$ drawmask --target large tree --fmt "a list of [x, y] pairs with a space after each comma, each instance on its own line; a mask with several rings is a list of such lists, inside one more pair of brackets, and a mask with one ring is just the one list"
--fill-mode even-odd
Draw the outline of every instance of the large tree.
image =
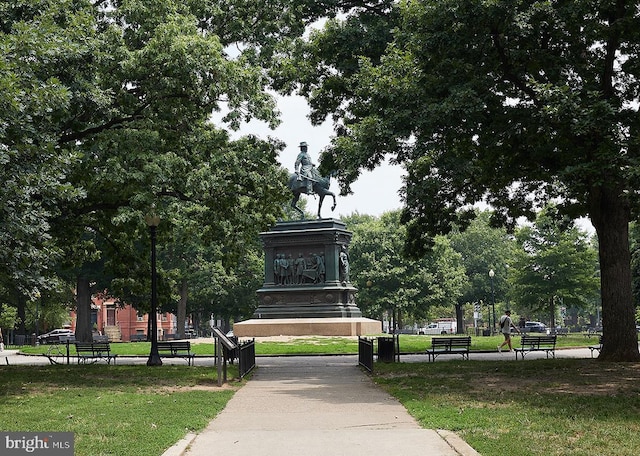
[[[495, 221], [513, 226], [519, 216], [531, 217], [548, 200], [560, 201], [559, 209], [572, 217], [588, 216], [598, 234], [604, 333], [607, 337], [600, 358], [604, 360], [635, 361], [640, 359], [632, 305], [628, 224], [637, 215], [639, 128], [637, 101], [640, 90], [640, 36], [638, 4], [626, 1], [555, 2], [455, 0], [407, 1], [398, 2], [395, 13], [379, 19], [396, 18], [392, 39], [373, 27], [355, 28], [353, 24], [371, 23], [371, 10], [355, 10], [342, 21], [330, 21], [324, 32], [313, 35], [302, 52], [303, 61], [315, 64], [300, 80], [315, 109], [315, 119], [331, 113], [325, 106], [339, 106], [338, 136], [321, 160], [325, 169], [341, 169], [340, 183], [345, 193], [362, 168], [376, 167], [387, 154], [408, 167], [403, 222], [407, 223], [410, 253], [422, 254], [435, 234], [448, 231], [452, 222], [474, 216], [468, 207], [483, 200], [495, 207]], [[352, 50], [354, 40], [336, 40], [356, 30], [390, 41], [383, 54], [373, 56], [360, 51], [359, 67], [344, 69], [332, 61], [333, 56]], [[325, 51], [333, 46], [330, 57]]]
[[[509, 280], [510, 271], [513, 266], [517, 247], [513, 237], [503, 228], [498, 228], [490, 226], [491, 211], [481, 211], [465, 230], [461, 231], [456, 226], [449, 235], [453, 249], [461, 255], [467, 278], [463, 294], [460, 298], [460, 304], [480, 301], [490, 302], [493, 298], [508, 305], [511, 298]], [[489, 274], [491, 270], [495, 271], [493, 280]], [[493, 297], [492, 294], [492, 281], [493, 283]]]
[[405, 235], [405, 228], [399, 223], [400, 211], [392, 211], [383, 214], [379, 218], [354, 214], [344, 220], [354, 232], [349, 252], [353, 273], [352, 281], [359, 290], [358, 297], [359, 306], [365, 315], [373, 317], [381, 317], [384, 311], [394, 311], [400, 316], [421, 320], [426, 318], [429, 308], [437, 306], [448, 308], [452, 316], [455, 311], [455, 305], [462, 289], [465, 278], [460, 255], [453, 250], [445, 237], [437, 237], [432, 253], [419, 259], [408, 259], [401, 254]]
[[[234, 129], [241, 121], [255, 116], [273, 125], [278, 124], [275, 103], [265, 90], [268, 83], [264, 66], [275, 46], [303, 33], [305, 23], [316, 15], [310, 10], [292, 12], [288, 1], [277, 7], [259, 2], [226, 1], [224, 5], [195, 1], [155, 0], [151, 1], [17, 0], [0, 5], [1, 75], [0, 151], [5, 187], [0, 195], [2, 241], [0, 279], [24, 296], [53, 286], [46, 281], [58, 259], [78, 292], [79, 339], [91, 337], [88, 317], [92, 283], [116, 276], [134, 278], [149, 274], [136, 265], [147, 263], [147, 249], [138, 239], [149, 240], [141, 215], [155, 205], [165, 221], [159, 231], [170, 227], [170, 202], [182, 202], [201, 229], [201, 239], [226, 245], [225, 256], [231, 262], [242, 254], [245, 241], [275, 220], [284, 201], [284, 176], [275, 160], [282, 143], [251, 138], [231, 141], [225, 132], [208, 124], [211, 113], [226, 106], [225, 122]], [[232, 44], [240, 45], [240, 52], [227, 51]]]
[[517, 300], [517, 308], [521, 314], [539, 313], [545, 315], [551, 327], [555, 327], [555, 320], [558, 303], [576, 309], [582, 309], [595, 303], [598, 299], [599, 287], [597, 253], [587, 233], [578, 229], [572, 221], [558, 216], [556, 207], [552, 205], [542, 210], [532, 226], [524, 226], [518, 229], [516, 239], [521, 247], [511, 279], [515, 285]]
[[[71, 104], [70, 90], [62, 83], [58, 75], [69, 62], [77, 60], [86, 47], [78, 46], [77, 39], [91, 23], [75, 16], [73, 9], [63, 20], [64, 5], [41, 14], [39, 2], [1, 2], [0, 7], [0, 114], [0, 179], [3, 184], [0, 188], [0, 280], [6, 288], [6, 292], [14, 301], [16, 295], [33, 299], [37, 289], [54, 288], [56, 279], [53, 267], [62, 253], [50, 234], [50, 219], [60, 214], [59, 205], [78, 199], [82, 192], [69, 183], [66, 173], [68, 166], [77, 160], [77, 154], [59, 147], [60, 125], [64, 117], [63, 113]], [[33, 17], [40, 17], [36, 24], [32, 23]]]

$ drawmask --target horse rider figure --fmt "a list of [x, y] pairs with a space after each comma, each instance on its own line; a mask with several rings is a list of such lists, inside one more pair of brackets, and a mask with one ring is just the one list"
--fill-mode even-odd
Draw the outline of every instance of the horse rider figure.
[[313, 184], [314, 180], [313, 171], [314, 165], [307, 151], [307, 142], [300, 142], [300, 151], [295, 162], [295, 173], [296, 171], [298, 181], [305, 181], [308, 195], [313, 193]]

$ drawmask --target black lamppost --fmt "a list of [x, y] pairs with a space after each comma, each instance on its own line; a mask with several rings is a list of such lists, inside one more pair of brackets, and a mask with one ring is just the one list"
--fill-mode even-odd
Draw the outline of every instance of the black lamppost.
[[150, 229], [151, 243], [151, 307], [149, 317], [151, 319], [151, 348], [149, 357], [147, 361], [147, 366], [162, 366], [162, 361], [158, 351], [157, 336], [157, 285], [156, 262], [156, 229], [160, 222], [160, 217], [153, 213], [146, 215], [145, 220]]
[[35, 335], [36, 339], [35, 343], [37, 344], [39, 343], [38, 339], [39, 333], [39, 311], [40, 313], [39, 307], [42, 299], [41, 294], [38, 290], [35, 295], [36, 297], [36, 309], [35, 330]]
[[496, 330], [496, 324], [495, 303], [494, 283], [494, 279], [495, 273], [493, 269], [490, 269], [489, 274], [491, 286], [492, 302], [493, 323], [492, 330], [492, 334], [495, 334]]

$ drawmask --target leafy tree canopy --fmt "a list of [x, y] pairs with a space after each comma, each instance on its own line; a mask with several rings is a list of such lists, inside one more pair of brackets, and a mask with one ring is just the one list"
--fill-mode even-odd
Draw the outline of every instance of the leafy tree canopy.
[[464, 283], [464, 269], [461, 264], [460, 255], [452, 249], [447, 238], [437, 237], [436, 247], [432, 253], [418, 260], [404, 258], [401, 252], [406, 230], [399, 223], [400, 211], [391, 211], [378, 218], [356, 214], [346, 218], [345, 222], [354, 233], [350, 251], [353, 274], [352, 280], [359, 290], [358, 304], [365, 314], [372, 316], [382, 316], [383, 311], [397, 309], [407, 316], [418, 319], [425, 318], [430, 307], [437, 306], [449, 307], [452, 313]]
[[269, 81], [266, 70], [273, 52], [302, 34], [305, 26], [327, 8], [338, 11], [335, 2], [325, 2], [321, 10], [312, 2], [215, 2], [160, 0], [145, 1], [17, 0], [0, 4], [0, 155], [2, 178], [6, 184], [0, 191], [0, 231], [2, 239], [0, 278], [8, 290], [31, 296], [38, 290], [52, 288], [60, 276], [74, 284], [75, 277], [100, 286], [114, 278], [137, 279], [146, 274], [140, 264], [147, 264], [148, 238], [142, 216], [154, 207], [164, 221], [158, 232], [160, 242], [172, 238], [173, 221], [190, 220], [200, 231], [190, 239], [224, 245], [220, 259], [227, 267], [237, 263], [256, 233], [275, 221], [285, 201], [285, 175], [275, 160], [282, 142], [247, 137], [233, 142], [225, 131], [210, 124], [211, 112], [226, 109], [225, 126], [236, 129], [241, 121], [256, 117], [274, 126], [278, 123], [274, 100], [266, 91]]
[[[375, 167], [387, 156], [406, 166], [405, 207], [401, 220], [408, 225], [407, 253], [420, 256], [432, 245], [435, 234], [450, 232], [453, 221], [464, 227], [474, 215], [473, 204], [484, 200], [495, 208], [494, 222], [514, 227], [519, 216], [531, 218], [549, 200], [557, 201], [561, 214], [588, 216], [597, 231], [602, 279], [603, 326], [608, 341], [599, 358], [613, 360], [640, 360], [633, 316], [627, 225], [638, 209], [638, 114], [640, 29], [637, 25], [640, 13], [635, 3], [602, 1], [592, 2], [466, 1], [457, 0], [419, 1], [405, 0], [394, 5], [392, 14], [376, 15], [378, 25], [387, 22], [387, 35], [374, 27], [360, 29], [371, 34], [358, 42], [379, 44], [360, 51], [349, 41], [335, 42], [336, 27], [331, 23], [307, 42], [300, 52], [306, 62], [322, 61], [325, 71], [317, 64], [298, 78], [320, 117], [339, 103], [335, 140], [322, 157], [322, 168], [342, 170], [339, 179], [344, 193], [362, 170]], [[345, 52], [359, 59], [359, 67], [346, 69], [322, 53], [333, 43], [333, 56]], [[349, 24], [366, 24], [369, 10], [355, 10], [340, 20], [340, 30], [352, 30]]]
[[463, 303], [473, 303], [482, 300], [486, 303], [492, 302], [491, 281], [488, 271], [494, 270], [493, 289], [496, 300], [508, 302], [512, 299], [509, 284], [509, 279], [513, 269], [517, 246], [513, 237], [503, 228], [497, 228], [490, 226], [491, 211], [481, 211], [465, 231], [460, 231], [456, 226], [449, 235], [453, 249], [460, 254], [465, 268], [466, 279], [464, 287], [464, 292], [459, 301]]
[[514, 265], [512, 277], [519, 297], [518, 308], [529, 313], [546, 309], [552, 325], [554, 321], [556, 303], [559, 299], [567, 307], [583, 308], [597, 301], [599, 292], [599, 275], [596, 249], [591, 243], [587, 234], [576, 228], [571, 220], [565, 219], [558, 221], [556, 206], [549, 206], [538, 215], [534, 225], [520, 228], [517, 233], [517, 241], [521, 247], [520, 254]]

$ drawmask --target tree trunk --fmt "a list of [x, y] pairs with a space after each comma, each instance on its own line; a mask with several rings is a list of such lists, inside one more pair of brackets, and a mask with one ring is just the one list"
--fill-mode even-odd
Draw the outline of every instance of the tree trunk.
[[465, 330], [464, 317], [462, 305], [463, 304], [457, 303], [455, 305], [456, 310], [456, 314], [457, 328], [456, 334], [465, 334]]
[[[193, 322], [193, 326], [196, 331], [198, 336], [204, 335], [201, 332], [203, 328], [202, 322], [203, 322], [202, 314], [201, 312], [197, 312], [197, 313], [191, 315], [193, 319], [192, 324]], [[207, 327], [209, 326], [209, 322], [207, 320]]]
[[15, 301], [17, 305], [17, 322], [18, 320], [17, 334], [22, 334], [27, 335], [26, 314], [26, 298], [21, 293], [16, 290], [15, 293]]
[[185, 328], [186, 312], [188, 293], [188, 284], [186, 279], [183, 279], [181, 283], [180, 290], [180, 298], [178, 302], [177, 311], [177, 334], [180, 339], [185, 339]]
[[609, 361], [640, 361], [635, 323], [634, 309], [632, 295], [630, 257], [628, 230], [630, 214], [629, 207], [620, 189], [599, 187], [592, 190], [589, 201], [590, 217], [598, 235], [601, 285], [603, 337], [604, 342], [599, 359]]
[[91, 319], [91, 299], [90, 282], [88, 278], [78, 276], [77, 280], [76, 293], [76, 332], [75, 334], [76, 340], [84, 342], [90, 342], [93, 340]]
[[555, 323], [555, 296], [552, 295], [549, 301], [549, 309], [550, 317], [549, 324], [551, 329], [555, 328], [556, 324]]

